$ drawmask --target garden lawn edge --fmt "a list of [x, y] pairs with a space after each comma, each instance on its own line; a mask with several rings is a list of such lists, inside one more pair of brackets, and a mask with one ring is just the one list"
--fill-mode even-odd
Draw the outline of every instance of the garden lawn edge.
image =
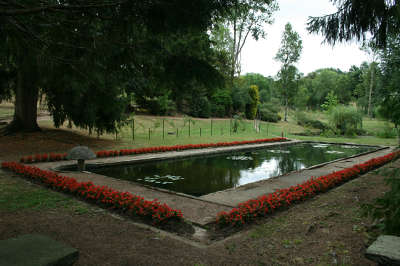
[[131, 216], [135, 216], [152, 221], [153, 226], [173, 220], [182, 220], [183, 216], [181, 211], [170, 208], [166, 203], [162, 204], [156, 199], [149, 201], [140, 196], [134, 195], [128, 192], [121, 192], [106, 186], [98, 186], [90, 182], [79, 182], [74, 178], [66, 176], [62, 176], [50, 171], [46, 171], [36, 167], [24, 165], [16, 162], [2, 162], [1, 167], [12, 171], [27, 178], [46, 186], [54, 190], [74, 195], [88, 202], [97, 204], [101, 207], [119, 211]]

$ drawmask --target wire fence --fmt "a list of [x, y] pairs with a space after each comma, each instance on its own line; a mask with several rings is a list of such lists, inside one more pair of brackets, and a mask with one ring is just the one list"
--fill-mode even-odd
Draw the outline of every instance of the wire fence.
[[269, 123], [265, 122], [249, 120], [221, 119], [216, 119], [172, 118], [150, 118], [146, 119], [138, 118], [140, 119], [135, 118], [129, 120], [115, 132], [115, 139], [121, 139], [134, 141], [146, 139], [150, 140], [157, 138], [162, 140], [174, 138], [187, 138], [194, 137], [211, 138], [221, 136], [261, 136], [259, 137], [273, 135], [278, 136], [282, 135], [276, 133], [273, 126]]

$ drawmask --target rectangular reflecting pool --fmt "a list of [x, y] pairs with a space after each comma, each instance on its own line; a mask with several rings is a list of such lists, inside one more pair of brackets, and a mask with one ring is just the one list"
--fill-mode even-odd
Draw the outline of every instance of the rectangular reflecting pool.
[[88, 170], [95, 173], [120, 179], [128, 180], [195, 196], [200, 196], [214, 192], [266, 179], [319, 164], [375, 150], [378, 147], [366, 146], [356, 146], [337, 144], [311, 143], [300, 143], [300, 144], [270, 147], [265, 149], [227, 153], [202, 157], [192, 157], [185, 159], [158, 161], [127, 165], [117, 165], [91, 168], [88, 165]]

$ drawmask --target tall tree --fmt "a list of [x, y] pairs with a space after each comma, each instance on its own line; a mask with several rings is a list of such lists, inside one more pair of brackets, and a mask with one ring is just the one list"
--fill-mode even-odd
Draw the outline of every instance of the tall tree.
[[325, 40], [334, 45], [336, 42], [349, 41], [353, 39], [362, 40], [367, 40], [367, 32], [372, 34], [373, 41], [376, 46], [382, 47], [386, 46], [387, 37], [391, 34], [397, 34], [400, 30], [400, 4], [398, 0], [376, 0], [372, 1], [358, 0], [330, 0], [339, 9], [335, 13], [320, 17], [309, 17], [308, 24], [308, 32], [321, 33], [325, 36]]
[[376, 74], [377, 64], [376, 62], [379, 50], [378, 49], [372, 42], [364, 42], [362, 46], [361, 45], [361, 50], [368, 54], [370, 58], [370, 67], [369, 71], [370, 77], [369, 83], [368, 102], [367, 115], [371, 117], [372, 115], [371, 111], [372, 109], [372, 99], [374, 88], [375, 86], [376, 88]]
[[392, 121], [397, 129], [398, 135], [398, 143], [400, 147], [400, 37], [397, 35], [388, 39], [387, 47], [380, 53], [382, 71], [383, 73], [383, 82], [382, 101], [380, 111], [383, 116]]
[[[164, 88], [175, 88], [181, 78], [188, 80], [193, 79], [210, 81], [215, 79], [202, 79], [202, 77], [218, 76], [214, 68], [207, 62], [210, 51], [210, 45], [203, 45], [201, 51], [194, 51], [200, 47], [193, 41], [180, 45], [181, 41], [193, 36], [201, 39], [208, 38], [206, 33], [213, 20], [231, 7], [232, 1], [216, 1], [201, 0], [196, 2], [180, 0], [167, 1], [98, 0], [79, 1], [67, 0], [60, 1], [52, 0], [37, 1], [31, 0], [5, 0], [0, 3], [0, 37], [4, 44], [0, 49], [0, 65], [1, 81], [7, 76], [7, 82], [1, 82], [0, 94], [9, 94], [11, 87], [15, 96], [15, 110], [14, 119], [7, 129], [11, 132], [20, 130], [27, 131], [39, 130], [36, 120], [36, 106], [39, 88], [46, 94], [49, 108], [57, 127], [68, 119], [78, 126], [91, 129], [111, 131], [122, 121], [126, 95], [133, 92], [141, 93], [140, 88], [152, 90], [157, 86]], [[185, 73], [184, 78], [173, 73]]]
[[210, 36], [211, 46], [215, 52], [216, 58], [215, 63], [217, 68], [220, 72], [222, 74], [228, 79], [229, 79], [231, 75], [232, 53], [233, 40], [231, 35], [230, 30], [223, 22], [218, 22], [211, 26]]
[[236, 0], [225, 20], [225, 24], [231, 29], [232, 33], [231, 40], [232, 40], [231, 51], [231, 82], [236, 74], [240, 76], [241, 68], [241, 53], [244, 46], [250, 35], [256, 40], [260, 38], [266, 38], [266, 33], [264, 28], [266, 24], [273, 24], [272, 13], [279, 9], [276, 0]]
[[293, 30], [291, 24], [287, 23], [285, 26], [285, 30], [282, 36], [281, 41], [281, 46], [278, 51], [275, 57], [275, 60], [280, 61], [282, 64], [279, 74], [280, 79], [282, 86], [282, 93], [284, 97], [285, 107], [285, 114], [284, 121], [287, 121], [287, 115], [288, 111], [290, 87], [296, 76], [296, 69], [293, 64], [297, 62], [300, 58], [302, 50], [302, 41], [298, 33]]

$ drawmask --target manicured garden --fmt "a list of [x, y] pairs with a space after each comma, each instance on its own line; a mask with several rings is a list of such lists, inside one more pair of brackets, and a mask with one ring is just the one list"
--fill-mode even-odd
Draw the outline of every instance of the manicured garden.
[[312, 177], [307, 181], [301, 184], [284, 189], [280, 189], [273, 193], [261, 196], [256, 199], [252, 199], [239, 204], [237, 208], [232, 209], [229, 213], [223, 212], [219, 213], [216, 221], [219, 226], [240, 226], [250, 222], [257, 218], [266, 216], [281, 208], [286, 208], [295, 203], [300, 202], [313, 197], [318, 193], [322, 193], [330, 189], [340, 185], [367, 172], [375, 169], [387, 163], [400, 157], [400, 150], [381, 157], [372, 159], [364, 163], [355, 165], [351, 167], [324, 176], [316, 177]]
[[[286, 141], [286, 138], [271, 138], [267, 139], [260, 139], [243, 141], [223, 142], [213, 143], [193, 144], [166, 146], [151, 147], [135, 149], [106, 150], [98, 151], [96, 152], [96, 156], [99, 158], [121, 156], [139, 154], [160, 152], [173, 151], [180, 151], [185, 150], [196, 149], [222, 147], [241, 145], [274, 142]], [[67, 153], [52, 153], [48, 154], [44, 152], [43, 154], [39, 154], [24, 156], [20, 158], [20, 163], [26, 163], [54, 161], [67, 160]]]
[[[272, 262], [297, 263], [303, 259], [308, 263], [323, 263], [328, 264], [332, 262], [330, 256], [323, 253], [332, 250], [336, 252], [339, 262], [366, 263], [360, 257], [359, 253], [364, 241], [370, 241], [365, 237], [366, 233], [373, 239], [375, 233], [366, 232], [369, 219], [359, 216], [359, 201], [349, 200], [357, 197], [363, 202], [369, 202], [384, 191], [383, 178], [373, 171], [368, 174], [342, 185], [338, 189], [334, 189], [288, 208], [284, 207], [270, 215], [255, 219], [246, 224], [244, 231], [229, 223], [227, 229], [232, 228], [235, 233], [239, 229], [245, 235], [214, 248], [216, 252], [207, 249], [206, 255], [214, 258], [213, 262], [203, 259], [194, 259], [200, 264], [226, 261], [239, 262], [244, 255], [249, 261], [256, 264], [259, 260]], [[91, 207], [69, 197], [63, 202], [58, 197], [64, 198], [66, 194], [62, 193], [52, 196], [55, 192], [35, 186], [31, 186], [6, 170], [1, 179], [8, 191], [12, 191], [12, 197], [6, 193], [7, 198], [0, 198], [0, 201], [10, 202], [17, 211], [7, 211], [1, 216], [11, 221], [15, 220], [12, 225], [7, 225], [2, 238], [13, 236], [12, 232], [31, 232], [22, 230], [33, 230], [45, 233], [51, 230], [62, 235], [62, 239], [69, 241], [82, 250], [81, 263], [93, 263], [114, 262], [126, 257], [118, 246], [121, 241], [132, 246], [138, 245], [143, 260], [158, 262], [161, 258], [153, 252], [146, 252], [158, 245], [154, 241], [166, 242], [164, 248], [169, 251], [163, 255], [164, 260], [169, 261], [169, 255], [178, 256], [174, 248], [167, 248], [167, 242], [184, 252], [182, 259], [188, 263], [193, 263], [193, 259], [199, 251], [169, 238], [162, 238], [157, 234], [135, 229], [135, 225], [129, 226], [129, 233], [119, 234], [121, 226], [127, 229], [128, 223], [121, 224], [118, 220], [108, 218]], [[156, 139], [131, 142], [121, 140], [109, 142], [102, 139], [87, 138], [82, 131], [70, 134], [68, 129], [54, 130], [45, 127], [42, 133], [19, 135], [3, 138], [2, 143], [4, 152], [2, 158], [7, 161], [11, 159], [17, 161], [28, 154], [32, 154], [32, 162], [36, 154], [47, 154], [49, 159], [51, 154], [62, 154], [77, 143], [90, 146], [97, 150], [107, 147], [107, 151], [119, 151], [129, 146], [139, 150], [144, 147], [186, 144], [200, 142], [204, 139], [190, 137], [179, 139], [173, 138], [187, 143], [163, 143]], [[87, 242], [83, 236], [90, 230], [105, 232], [98, 236], [98, 240], [113, 244], [119, 251], [109, 252], [101, 246], [93, 247], [93, 241]], [[396, 139], [385, 139], [373, 137], [337, 138], [321, 138], [333, 142], [345, 141], [378, 144], [388, 140], [396, 143]], [[52, 214], [54, 207], [57, 211], [57, 217], [61, 217], [68, 225], [59, 222]], [[264, 239], [269, 243], [269, 249], [265, 250], [265, 245], [259, 242]], [[253, 253], [255, 248], [264, 250], [263, 255]], [[65, 144], [61, 139], [71, 139], [71, 143]], [[287, 124], [282, 122], [282, 126], [292, 126], [292, 121]], [[379, 123], [374, 121], [374, 129], [379, 128]], [[335, 234], [324, 235], [328, 229]], [[208, 142], [217, 142], [222, 140], [213, 139]], [[153, 222], [149, 216], [144, 221]], [[28, 198], [23, 195], [30, 195], [35, 198]], [[29, 192], [31, 189], [40, 193]], [[303, 137], [307, 139], [316, 139], [311, 137]], [[24, 220], [29, 223], [20, 224]], [[130, 239], [137, 239], [131, 243]], [[310, 247], [314, 250], [310, 254]], [[275, 131], [276, 135], [281, 129]], [[76, 229], [69, 230], [71, 226]], [[262, 136], [268, 138], [262, 132]], [[45, 222], [52, 220], [50, 224]]]
[[[107, 186], [99, 186], [91, 182], [79, 182], [74, 178], [60, 175], [53, 172], [15, 162], [3, 162], [1, 166], [40, 184], [55, 190], [74, 195], [80, 199], [96, 204], [104, 208], [115, 210], [130, 216], [143, 218], [155, 225], [166, 223], [172, 220], [181, 221], [184, 217], [181, 211], [161, 203], [156, 199], [152, 201], [145, 200], [143, 197], [126, 192], [117, 191]], [[312, 177], [304, 183], [284, 189], [241, 203], [229, 212], [222, 212], [217, 214], [216, 223], [219, 227], [232, 226], [241, 226], [258, 218], [269, 215], [278, 209], [286, 208], [295, 203], [305, 200], [363, 174], [399, 157], [400, 152], [397, 151], [384, 156], [372, 159], [364, 163], [355, 165], [349, 168], [319, 177]], [[119, 156], [157, 152], [176, 151], [182, 150], [250, 144], [285, 141], [285, 138], [271, 138], [248, 141], [222, 142], [218, 143], [198, 144], [153, 147], [136, 149], [127, 149], [104, 151], [97, 151], [97, 157]], [[65, 159], [65, 154], [46, 153], [22, 157], [19, 161], [28, 163], [54, 161]]]

